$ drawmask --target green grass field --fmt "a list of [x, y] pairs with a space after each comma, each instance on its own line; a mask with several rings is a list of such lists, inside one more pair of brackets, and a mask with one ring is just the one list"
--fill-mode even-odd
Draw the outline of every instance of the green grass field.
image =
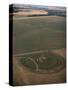
[[57, 16], [44, 16], [30, 17], [14, 16], [13, 19], [13, 81], [14, 85], [27, 85], [38, 84], [53, 83], [57, 83], [66, 82], [66, 65], [65, 52], [66, 44], [65, 46], [66, 35], [65, 37], [66, 31], [66, 19], [65, 17]]
[[19, 17], [14, 16], [13, 19], [13, 44], [14, 50], [13, 48], [13, 53], [16, 54], [27, 52], [36, 51], [42, 50], [55, 49], [65, 48], [65, 33], [66, 27], [65, 29], [66, 22], [65, 17], [57, 16], [47, 16], [31, 17], [21, 17], [17, 16]]

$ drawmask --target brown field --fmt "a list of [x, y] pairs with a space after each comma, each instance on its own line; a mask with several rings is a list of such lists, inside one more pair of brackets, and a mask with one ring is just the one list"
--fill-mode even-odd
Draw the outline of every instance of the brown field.
[[32, 15], [37, 15], [41, 14], [39, 15], [44, 14], [48, 14], [48, 12], [43, 10], [31, 10], [30, 12], [26, 12], [22, 11], [14, 13], [12, 14], [17, 15], [25, 16]]
[[[46, 84], [59, 83], [64, 83], [66, 81], [66, 77], [64, 76], [66, 76], [66, 72], [65, 68], [61, 70], [58, 72], [53, 73], [49, 74], [42, 74], [33, 72], [29, 70], [24, 66], [20, 64], [19, 59], [17, 57], [13, 57], [13, 85], [29, 85], [36, 84], [34, 85], [39, 84]], [[59, 49], [57, 50], [53, 50], [53, 52], [58, 54], [64, 57], [65, 57], [65, 49]]]

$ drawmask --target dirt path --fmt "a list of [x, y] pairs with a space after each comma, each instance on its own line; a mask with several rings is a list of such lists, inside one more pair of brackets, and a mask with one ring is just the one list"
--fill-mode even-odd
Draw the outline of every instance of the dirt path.
[[[22, 68], [20, 64], [17, 59], [18, 58], [14, 58], [13, 61], [13, 78], [14, 82], [18, 83], [19, 84], [21, 82], [27, 84], [29, 84], [29, 81], [23, 67]], [[20, 65], [20, 66], [19, 67], [19, 65]]]

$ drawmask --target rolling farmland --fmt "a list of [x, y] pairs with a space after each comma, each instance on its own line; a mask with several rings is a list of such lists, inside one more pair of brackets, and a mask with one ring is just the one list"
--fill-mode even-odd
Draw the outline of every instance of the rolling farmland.
[[64, 17], [54, 16], [42, 16], [44, 17], [40, 16], [42, 17], [14, 17], [13, 22], [13, 34], [14, 48], [13, 50], [14, 54], [28, 52], [41, 50], [45, 50], [48, 49], [46, 50], [54, 49], [65, 48], [65, 29], [66, 31], [65, 26], [65, 19]]
[[16, 85], [26, 85], [41, 84], [58, 83], [62, 83], [66, 81], [66, 76], [65, 78], [66, 73], [64, 72], [66, 72], [65, 67], [66, 69], [66, 60], [65, 55], [66, 41], [66, 21], [65, 17], [59, 16], [43, 16], [31, 17], [13, 16], [13, 80], [14, 80], [13, 84]]

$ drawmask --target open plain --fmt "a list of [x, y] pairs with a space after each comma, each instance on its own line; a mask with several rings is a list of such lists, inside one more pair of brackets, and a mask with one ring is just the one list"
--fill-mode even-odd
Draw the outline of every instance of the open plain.
[[[65, 17], [59, 16], [44, 16], [30, 17], [14, 16], [13, 19], [13, 85], [22, 85], [45, 84], [59, 83], [63, 83], [66, 82], [66, 67], [65, 62], [66, 64], [66, 57], [65, 59], [66, 54], [65, 51], [66, 53], [65, 47], [66, 49], [65, 39], [66, 41], [66, 21]], [[60, 68], [60, 66], [63, 67], [63, 68], [57, 71], [55, 71], [57, 67]], [[22, 59], [26, 57], [28, 58], [24, 59]], [[23, 60], [27, 60], [26, 62]], [[45, 71], [47, 72], [49, 73], [45, 73]], [[33, 69], [30, 69], [31, 67]], [[42, 72], [44, 73], [39, 73]], [[51, 54], [52, 52], [53, 54]], [[45, 62], [45, 66], [44, 64]], [[29, 65], [27, 65], [28, 63]], [[46, 65], [47, 63], [47, 67]], [[41, 68], [40, 66], [41, 64]], [[48, 53], [45, 53], [46, 52]], [[54, 58], [53, 56], [54, 55]], [[30, 68], [29, 67], [30, 65]], [[53, 69], [50, 69], [51, 68]]]

